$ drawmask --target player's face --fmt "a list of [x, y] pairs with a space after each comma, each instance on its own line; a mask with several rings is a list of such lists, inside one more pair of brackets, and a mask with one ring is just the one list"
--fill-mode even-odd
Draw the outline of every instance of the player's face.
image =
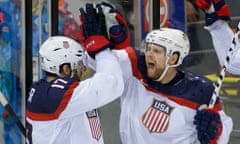
[[78, 80], [81, 80], [82, 73], [86, 70], [86, 68], [81, 60], [80, 62], [79, 60], [76, 70], [73, 71], [74, 74], [73, 75], [74, 78]]
[[147, 73], [148, 77], [155, 80], [159, 78], [161, 75], [165, 67], [166, 58], [165, 53], [165, 48], [161, 46], [153, 44], [148, 44], [145, 56], [146, 63], [147, 69]]
[[62, 68], [61, 69], [61, 75], [65, 77], [70, 77], [71, 75], [71, 68], [70, 64], [63, 64]]

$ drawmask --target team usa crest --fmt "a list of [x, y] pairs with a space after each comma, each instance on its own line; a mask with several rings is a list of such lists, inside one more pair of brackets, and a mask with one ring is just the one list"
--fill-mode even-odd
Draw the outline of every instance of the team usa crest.
[[142, 118], [143, 123], [150, 133], [161, 133], [165, 132], [168, 128], [170, 117], [170, 115], [172, 111], [174, 108], [172, 107], [164, 101], [161, 101], [154, 99], [153, 103], [149, 109], [145, 112]]

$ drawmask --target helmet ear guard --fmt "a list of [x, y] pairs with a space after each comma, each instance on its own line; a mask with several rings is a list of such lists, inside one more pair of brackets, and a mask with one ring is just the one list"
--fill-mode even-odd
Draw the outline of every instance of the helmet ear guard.
[[59, 65], [56, 63], [54, 63], [50, 60], [45, 57], [42, 57], [41, 55], [41, 66], [43, 67], [41, 67], [44, 71], [54, 74], [61, 75], [59, 74], [60, 70], [60, 65]]
[[71, 67], [71, 71], [72, 71], [76, 70], [78, 65], [79, 61], [83, 61], [85, 67], [87, 67], [87, 62], [84, 50], [80, 44], [74, 40], [70, 38], [63, 36], [52, 36], [47, 39], [41, 46], [39, 51], [41, 59], [41, 65], [43, 70], [47, 72], [61, 76], [60, 71], [60, 65], [68, 63]]

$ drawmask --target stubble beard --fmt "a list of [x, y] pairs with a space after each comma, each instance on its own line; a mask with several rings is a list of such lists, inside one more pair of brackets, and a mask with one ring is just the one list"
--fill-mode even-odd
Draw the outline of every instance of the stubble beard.
[[161, 75], [163, 71], [164, 70], [156, 69], [155, 70], [150, 72], [148, 70], [147, 73], [148, 78], [152, 79], [153, 80], [157, 80]]

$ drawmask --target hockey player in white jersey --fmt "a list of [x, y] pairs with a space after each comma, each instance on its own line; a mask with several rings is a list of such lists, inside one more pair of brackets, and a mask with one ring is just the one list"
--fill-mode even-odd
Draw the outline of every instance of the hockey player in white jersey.
[[87, 40], [90, 43], [87, 48], [87, 52], [91, 54], [96, 59], [96, 73], [90, 78], [79, 82], [82, 73], [86, 67], [86, 58], [83, 49], [79, 43], [69, 38], [62, 36], [57, 36], [49, 37], [43, 44], [40, 49], [40, 52], [42, 68], [47, 74], [47, 80], [42, 79], [34, 84], [32, 86], [27, 99], [26, 108], [26, 120], [27, 134], [26, 143], [29, 144], [104, 144], [101, 126], [96, 108], [98, 108], [118, 98], [123, 93], [123, 81], [120, 66], [115, 56], [109, 51], [110, 43], [102, 34], [102, 32], [98, 31], [98, 27], [102, 27], [101, 22], [98, 22], [97, 25], [87, 25], [95, 34], [99, 34], [98, 40], [93, 41], [95, 44], [91, 45], [91, 38], [93, 38], [92, 33], [88, 33]]
[[[212, 82], [206, 78], [192, 73], [181, 70], [177, 68], [182, 62], [184, 57], [188, 55], [190, 46], [187, 35], [180, 30], [168, 28], [163, 28], [151, 31], [146, 37], [146, 50], [144, 54], [137, 49], [129, 46], [126, 42], [129, 37], [126, 25], [122, 16], [115, 8], [107, 3], [103, 2], [96, 7], [102, 6], [105, 16], [110, 39], [119, 50], [119, 45], [124, 46], [121, 50], [112, 51], [118, 56], [122, 68], [125, 85], [124, 91], [121, 97], [120, 135], [123, 144], [156, 144], [160, 143], [177, 144], [207, 144], [212, 143], [227, 144], [232, 128], [232, 119], [226, 115], [221, 105], [219, 97], [213, 109], [204, 108], [199, 110], [200, 106], [208, 104], [214, 90], [214, 86]], [[84, 30], [86, 34], [86, 29]]]
[[[225, 2], [224, 0], [217, 0], [219, 1], [213, 0], [196, 0], [196, 2], [197, 6], [205, 12], [205, 21], [206, 21], [205, 25], [205, 29], [208, 30], [211, 35], [212, 40], [214, 48], [221, 66], [223, 66], [226, 59], [227, 54], [232, 43], [234, 37], [234, 33], [231, 28], [227, 22], [228, 21], [230, 20], [230, 11], [229, 7]], [[233, 51], [233, 55], [230, 58], [229, 65], [227, 71], [233, 74], [240, 75], [240, 37], [238, 32], [238, 37], [236, 34], [236, 38], [235, 40], [236, 44]]]

